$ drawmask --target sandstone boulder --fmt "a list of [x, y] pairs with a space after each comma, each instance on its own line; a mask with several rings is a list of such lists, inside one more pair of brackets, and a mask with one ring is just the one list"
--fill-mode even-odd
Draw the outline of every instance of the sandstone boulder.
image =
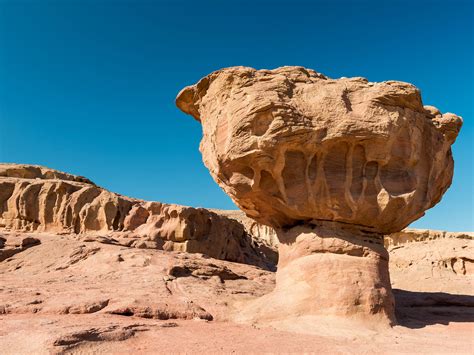
[[360, 225], [380, 233], [397, 232], [423, 215], [423, 211], [437, 203], [450, 184], [453, 173], [453, 161], [450, 147], [457, 135], [462, 123], [461, 117], [451, 114], [442, 114], [432, 106], [424, 107], [419, 90], [413, 85], [395, 81], [372, 83], [363, 78], [343, 78], [334, 80], [314, 71], [300, 67], [284, 67], [273, 70], [257, 70], [245, 67], [233, 67], [217, 71], [205, 77], [195, 85], [183, 89], [176, 99], [178, 107], [201, 122], [203, 130], [203, 137], [200, 148], [205, 162], [215, 180], [247, 215], [261, 223], [276, 227], [289, 227], [304, 221], [327, 220]]
[[423, 106], [419, 90], [414, 85], [395, 81], [372, 83], [361, 77], [333, 79], [303, 67], [284, 67], [273, 70], [257, 70], [245, 67], [232, 67], [213, 72], [194, 85], [185, 88], [178, 94], [176, 105], [202, 123], [203, 136], [200, 147], [204, 161], [214, 179], [246, 214], [258, 222], [275, 228], [279, 241], [279, 260], [275, 290], [242, 311], [238, 317], [244, 321], [281, 320], [302, 316], [342, 316], [361, 319], [370, 318], [391, 324], [395, 322], [394, 303], [388, 271], [388, 254], [383, 245], [383, 234], [398, 232], [438, 202], [451, 183], [453, 172], [452, 145], [462, 125], [462, 119], [454, 114], [441, 114], [435, 107]]

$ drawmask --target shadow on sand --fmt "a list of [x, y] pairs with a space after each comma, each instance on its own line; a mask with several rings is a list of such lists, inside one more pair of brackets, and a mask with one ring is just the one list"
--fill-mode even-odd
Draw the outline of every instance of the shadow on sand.
[[422, 328], [429, 325], [438, 324], [448, 325], [451, 322], [474, 322], [474, 296], [453, 294], [438, 292], [417, 292], [395, 289], [393, 291], [395, 297], [396, 307], [396, 314], [399, 325], [413, 329]]

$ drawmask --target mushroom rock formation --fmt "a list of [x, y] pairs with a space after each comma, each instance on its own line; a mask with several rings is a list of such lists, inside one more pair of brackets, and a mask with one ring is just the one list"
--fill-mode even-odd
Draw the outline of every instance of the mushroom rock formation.
[[247, 313], [250, 318], [274, 320], [298, 316], [349, 316], [355, 319], [378, 319], [385, 323], [395, 323], [394, 306], [388, 270], [388, 254], [383, 244], [383, 235], [400, 231], [437, 203], [450, 185], [453, 174], [453, 161], [451, 149], [462, 124], [462, 119], [454, 114], [442, 114], [433, 106], [423, 106], [419, 89], [410, 84], [396, 81], [373, 83], [362, 77], [331, 79], [315, 71], [301, 67], [283, 67], [273, 70], [257, 70], [246, 67], [232, 67], [213, 72], [194, 85], [184, 88], [176, 99], [176, 106], [202, 123], [203, 135], [200, 147], [204, 162], [214, 179], [243, 211], [256, 221], [276, 229], [279, 241], [279, 259], [276, 289], [253, 304]]

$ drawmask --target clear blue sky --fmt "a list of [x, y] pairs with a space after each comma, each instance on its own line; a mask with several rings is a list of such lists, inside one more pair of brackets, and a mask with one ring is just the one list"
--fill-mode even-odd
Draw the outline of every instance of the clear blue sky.
[[0, 161], [37, 164], [89, 177], [98, 184], [118, 193], [139, 198], [197, 206], [231, 209], [236, 207], [214, 182], [203, 165], [198, 147], [202, 132], [199, 123], [179, 111], [174, 104], [175, 96], [181, 88], [222, 67], [240, 65], [269, 69], [284, 65], [303, 65], [333, 77], [365, 76], [371, 81], [400, 80], [415, 84], [421, 89], [424, 103], [436, 106], [443, 112], [451, 111], [464, 117], [464, 127], [453, 148], [456, 168], [453, 185], [441, 202], [412, 226], [459, 231], [474, 230], [473, 213], [473, 1], [303, 1], [80, 1], [0, 1]]

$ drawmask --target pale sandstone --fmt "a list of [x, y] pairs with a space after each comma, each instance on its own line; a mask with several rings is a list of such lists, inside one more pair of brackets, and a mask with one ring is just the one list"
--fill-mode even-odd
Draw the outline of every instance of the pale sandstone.
[[[176, 100], [176, 106], [202, 123], [203, 136], [200, 147], [204, 162], [214, 179], [243, 211], [258, 222], [275, 228], [279, 239], [280, 256], [276, 289], [239, 315], [247, 321], [288, 318], [290, 314], [313, 316], [349, 316], [363, 319], [370, 317], [391, 324], [395, 323], [394, 304], [388, 273], [388, 258], [383, 246], [383, 234], [398, 232], [438, 202], [451, 183], [453, 172], [451, 147], [462, 125], [462, 119], [454, 114], [441, 114], [435, 107], [423, 106], [419, 90], [411, 84], [394, 81], [372, 83], [363, 78], [343, 78], [334, 80], [314, 71], [300, 67], [284, 67], [273, 70], [257, 70], [245, 67], [233, 67], [216, 71], [181, 91]], [[364, 243], [363, 253], [359, 241]]]
[[274, 265], [278, 264], [278, 247], [279, 241], [275, 229], [267, 225], [263, 225], [248, 217], [240, 210], [225, 210], [211, 209], [211, 211], [216, 213], [238, 221], [252, 238], [255, 247], [264, 255], [266, 260]]
[[450, 147], [462, 124], [461, 118], [452, 114], [441, 115], [434, 107], [423, 107], [419, 90], [411, 84], [393, 81], [372, 83], [363, 78], [330, 79], [314, 71], [299, 67], [284, 67], [273, 70], [259, 70], [243, 67], [233, 67], [217, 71], [202, 79], [198, 84], [186, 88], [178, 95], [177, 104], [184, 112], [191, 114], [202, 123], [203, 137], [200, 148], [206, 165], [214, 178], [244, 212], [257, 221], [275, 227], [291, 226], [302, 221], [331, 220], [354, 224], [385, 234], [398, 231], [423, 215], [424, 211], [437, 203], [451, 182], [453, 161]]
[[34, 313], [64, 315], [98, 313], [161, 319], [228, 319], [233, 299], [261, 296], [273, 288], [273, 273], [253, 266], [214, 259], [203, 255], [153, 249], [140, 249], [111, 244], [106, 244], [93, 240], [86, 241], [79, 235], [65, 234], [2, 232], [6, 249], [10, 245], [21, 245], [23, 241], [34, 236], [35, 243], [0, 262], [0, 313], [7, 314]]
[[448, 232], [442, 231], [408, 229], [385, 237], [385, 243], [390, 254], [390, 271], [393, 278], [393, 286], [401, 289], [423, 291], [433, 291], [449, 293], [455, 290], [459, 293], [470, 295], [474, 294], [474, 232]]
[[0, 163], [0, 177], [10, 177], [28, 179], [51, 179], [71, 181], [79, 182], [84, 183], [91, 185], [95, 185], [92, 181], [82, 176], [78, 176], [67, 173], [62, 172], [42, 166], [36, 165], [22, 164]]
[[384, 244], [389, 250], [394, 247], [408, 243], [418, 242], [420, 241], [425, 242], [433, 240], [442, 239], [459, 239], [472, 240], [474, 237], [474, 232], [453, 232], [437, 230], [407, 228], [402, 231], [385, 236], [384, 240]]
[[[307, 288], [305, 278], [298, 284], [292, 283], [286, 298], [272, 298], [275, 274], [250, 266], [212, 259], [199, 255], [153, 249], [157, 245], [142, 249], [126, 247], [132, 239], [131, 246], [145, 241], [144, 236], [126, 237], [131, 231], [146, 227], [148, 218], [162, 211], [162, 204], [145, 202], [134, 206], [124, 219], [127, 230], [104, 233], [93, 230], [77, 234], [65, 234], [67, 229], [61, 229], [61, 235], [37, 232], [8, 232], [3, 227], [0, 237], [0, 318], [4, 333], [0, 332], [0, 348], [3, 353], [45, 353], [65, 351], [106, 352], [154, 352], [157, 346], [164, 352], [234, 351], [248, 352], [261, 347], [271, 352], [318, 351], [329, 353], [410, 351], [415, 348], [420, 352], [432, 353], [438, 349], [449, 352], [467, 352], [471, 347], [466, 340], [472, 331], [474, 297], [472, 273], [472, 233], [457, 233], [411, 230], [384, 237], [391, 254], [390, 264], [400, 325], [393, 332], [366, 330], [366, 324], [350, 328], [334, 319], [303, 319], [297, 315], [308, 310], [303, 303], [286, 302], [292, 298], [310, 297], [327, 304], [330, 297], [337, 299], [361, 290], [352, 281], [352, 275], [357, 272], [365, 277], [364, 287], [371, 287], [358, 294], [362, 301], [359, 307], [366, 307], [363, 297], [380, 298], [384, 290], [373, 284], [380, 273], [375, 272], [377, 257], [385, 261], [388, 257], [377, 236], [367, 235], [365, 240], [344, 239], [344, 235], [334, 233], [333, 228], [325, 231], [331, 235], [319, 239], [318, 243], [308, 243], [304, 236], [306, 228], [300, 233], [296, 229], [279, 238], [294, 239], [297, 247], [293, 250], [283, 243], [282, 256], [283, 273], [277, 275], [281, 288], [291, 277], [301, 279], [299, 267], [327, 267], [326, 271], [317, 273]], [[239, 221], [248, 230], [253, 229], [269, 248], [275, 248], [275, 230], [251, 221], [239, 211], [213, 211]], [[270, 324], [283, 331], [235, 325], [227, 321], [246, 317], [252, 309], [262, 316], [261, 309], [270, 308], [283, 322], [275, 322], [275, 317], [269, 317]], [[161, 233], [183, 230], [175, 226], [190, 223], [193, 219], [183, 218], [181, 222], [162, 223], [168, 225]], [[311, 248], [310, 261], [301, 265], [298, 249]], [[338, 258], [344, 253], [369, 256], [361, 263], [353, 263], [350, 257]], [[328, 281], [329, 277], [343, 280], [348, 284], [344, 289]], [[168, 329], [176, 329], [172, 343], [162, 333]], [[164, 213], [170, 215], [184, 206], [175, 206]], [[28, 342], [17, 341], [28, 331]], [[242, 314], [241, 307], [250, 301], [251, 305]], [[243, 344], [238, 346], [236, 339], [241, 336]], [[314, 295], [313, 287], [323, 290]], [[324, 227], [316, 230], [323, 236]], [[224, 240], [228, 237], [223, 233], [218, 236]], [[204, 223], [204, 219], [195, 219], [196, 223]], [[377, 242], [375, 251], [370, 242]], [[335, 308], [344, 303], [335, 302]], [[198, 346], [205, 340], [205, 347]]]
[[[389, 331], [368, 330], [364, 324], [348, 327], [332, 318], [294, 318], [295, 314], [289, 314], [285, 298], [276, 299], [277, 303], [271, 304], [273, 312], [291, 322], [269, 323], [281, 330], [245, 325], [237, 325], [227, 322], [251, 299], [257, 312], [276, 300], [265, 298], [275, 287], [274, 274], [252, 266], [216, 260], [203, 255], [157, 250], [156, 242], [146, 241], [145, 234], [130, 237], [130, 233], [146, 225], [149, 216], [161, 212], [161, 204], [144, 202], [134, 206], [123, 220], [128, 230], [101, 232], [92, 230], [77, 234], [65, 234], [68, 228], [61, 228], [60, 234], [0, 230], [0, 351], [5, 354], [74, 352], [131, 353], [175, 352], [208, 353], [236, 352], [246, 353], [261, 349], [270, 352], [372, 353], [381, 352], [391, 353], [417, 351], [421, 353], [472, 353], [473, 344], [467, 340], [472, 333], [474, 296], [472, 267], [473, 263], [472, 233], [458, 233], [410, 230], [384, 237], [390, 253], [391, 279], [396, 300], [397, 315], [400, 325]], [[367, 247], [368, 242], [328, 237], [307, 245], [298, 232], [295, 239], [299, 248], [311, 247], [314, 254], [308, 256], [320, 266], [330, 266], [330, 271], [321, 272], [311, 281], [324, 291], [315, 295], [323, 301], [325, 296], [341, 297], [346, 292], [353, 292], [353, 284], [340, 290], [326, 280], [329, 276], [350, 282], [354, 271], [370, 277], [369, 271], [375, 264], [373, 259], [346, 265], [326, 251], [368, 253], [372, 258], [378, 254]], [[237, 211], [219, 211], [214, 212], [239, 221], [246, 230], [263, 239], [261, 244], [276, 254], [276, 231], [270, 227], [258, 224]], [[292, 297], [311, 296], [312, 290], [300, 287], [287, 294]], [[180, 223], [162, 223], [172, 227], [161, 231], [181, 230], [175, 226], [193, 222], [193, 218], [183, 218]], [[291, 249], [285, 247], [281, 255], [286, 264], [292, 260]], [[284, 272], [299, 277], [298, 269], [285, 267]], [[155, 243], [144, 249], [132, 248], [140, 243]], [[367, 295], [378, 297], [375, 286]], [[331, 258], [342, 267], [332, 268]], [[33, 208], [37, 204], [25, 204], [24, 209]], [[11, 225], [27, 226], [32, 224], [25, 222]], [[224, 240], [228, 237], [223, 232], [218, 238]], [[379, 254], [386, 258], [378, 243]], [[197, 223], [204, 223], [206, 219], [196, 219]], [[169, 216], [175, 208], [167, 209]]]

